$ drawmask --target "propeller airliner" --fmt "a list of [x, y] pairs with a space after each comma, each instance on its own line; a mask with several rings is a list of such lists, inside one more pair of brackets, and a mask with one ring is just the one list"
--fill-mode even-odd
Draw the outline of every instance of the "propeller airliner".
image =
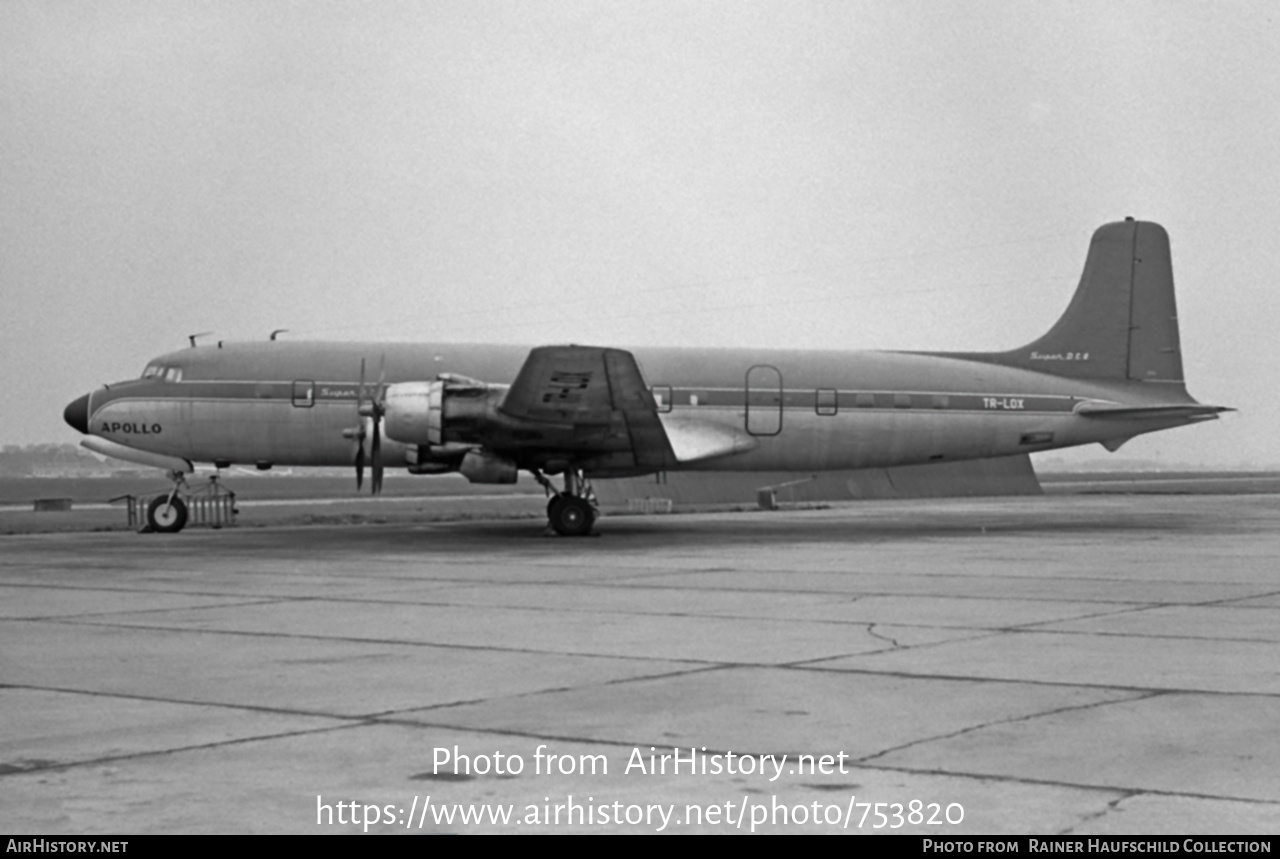
[[679, 470], [808, 471], [874, 468], [1015, 455], [1097, 442], [1114, 451], [1135, 435], [1211, 420], [1228, 408], [1198, 403], [1185, 389], [1168, 236], [1159, 224], [1128, 219], [1100, 227], [1092, 238], [1080, 283], [1065, 313], [1047, 333], [1017, 350], [972, 353], [672, 348], [625, 349], [571, 344], [529, 348], [510, 345], [280, 342], [198, 344], [154, 359], [139, 379], [105, 386], [68, 404], [63, 415], [90, 450], [172, 471], [175, 491], [152, 502], [147, 518], [153, 531], [178, 532], [188, 517], [176, 483], [194, 465], [353, 466], [358, 490], [368, 468], [372, 492], [379, 492], [388, 466], [421, 475], [457, 472], [477, 483], [514, 483], [520, 470], [529, 472], [549, 491], [548, 523], [561, 536], [590, 534], [597, 514], [590, 480]]

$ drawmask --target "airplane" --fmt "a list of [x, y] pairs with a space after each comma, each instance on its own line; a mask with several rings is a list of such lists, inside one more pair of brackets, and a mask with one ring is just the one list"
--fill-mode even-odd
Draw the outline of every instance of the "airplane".
[[580, 345], [522, 346], [461, 344], [262, 342], [197, 345], [153, 359], [139, 379], [108, 385], [69, 403], [63, 416], [93, 451], [170, 470], [175, 490], [152, 501], [147, 517], [152, 531], [179, 532], [188, 516], [177, 488], [196, 462], [228, 466], [354, 466], [358, 491], [368, 466], [374, 494], [389, 466], [417, 474], [460, 473], [475, 483], [504, 484], [526, 470], [548, 491], [548, 526], [562, 536], [590, 535], [598, 513], [590, 480], [683, 470], [808, 471], [874, 468], [1016, 455], [1097, 442], [1113, 452], [1135, 435], [1212, 420], [1230, 408], [1199, 403], [1185, 390], [1168, 235], [1159, 224], [1130, 219], [1101, 226], [1093, 235], [1079, 286], [1061, 318], [1041, 338], [1004, 352], [837, 351], [677, 348], [626, 349]]

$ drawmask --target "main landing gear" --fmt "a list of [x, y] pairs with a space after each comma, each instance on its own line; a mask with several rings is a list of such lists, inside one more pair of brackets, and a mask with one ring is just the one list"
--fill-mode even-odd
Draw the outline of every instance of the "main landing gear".
[[547, 508], [549, 527], [561, 536], [579, 537], [590, 535], [598, 512], [595, 493], [590, 483], [579, 471], [570, 469], [564, 472], [564, 492], [557, 491], [551, 481], [537, 470], [532, 471], [533, 476], [551, 495]]

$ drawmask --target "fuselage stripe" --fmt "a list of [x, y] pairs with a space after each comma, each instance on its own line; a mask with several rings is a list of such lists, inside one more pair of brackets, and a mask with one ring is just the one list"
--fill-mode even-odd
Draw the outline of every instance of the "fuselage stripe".
[[[658, 411], [680, 408], [732, 408], [806, 410], [828, 415], [849, 411], [894, 410], [958, 412], [1009, 411], [1027, 413], [1071, 413], [1080, 401], [1078, 397], [1043, 394], [861, 390], [825, 388], [787, 389], [765, 389], [653, 386], [664, 395]], [[255, 401], [307, 408], [317, 405], [354, 404], [362, 398], [358, 386], [347, 382], [262, 382], [188, 381], [176, 383], [158, 382], [132, 386], [117, 393], [109, 389], [94, 394], [95, 412], [113, 403], [128, 401], [158, 401], [176, 399], [197, 402], [236, 402]], [[305, 384], [310, 396], [302, 396], [297, 384]], [[365, 388], [364, 399], [373, 397], [373, 388]]]

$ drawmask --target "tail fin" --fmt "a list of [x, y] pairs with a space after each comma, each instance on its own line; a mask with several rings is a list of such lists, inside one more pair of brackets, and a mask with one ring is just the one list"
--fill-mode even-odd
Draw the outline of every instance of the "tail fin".
[[1126, 380], [1183, 384], [1183, 375], [1168, 236], [1159, 224], [1128, 219], [1100, 227], [1093, 235], [1079, 286], [1064, 314], [1045, 335], [1027, 345], [1007, 352], [948, 354], [953, 357], [1028, 369], [1066, 377], [1106, 380]]

